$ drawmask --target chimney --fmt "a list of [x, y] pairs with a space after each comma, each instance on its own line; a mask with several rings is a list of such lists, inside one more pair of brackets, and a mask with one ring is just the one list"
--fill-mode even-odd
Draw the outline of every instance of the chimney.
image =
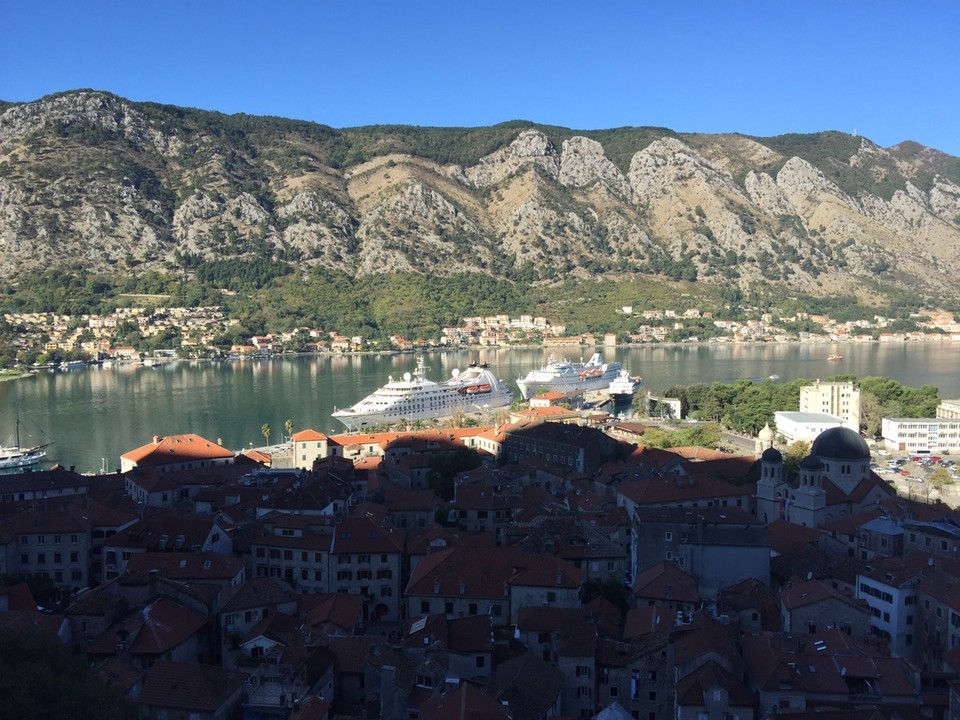
[[156, 594], [157, 582], [159, 575], [159, 569], [151, 569], [149, 572], [149, 586], [151, 594]]
[[160, 438], [158, 435], [154, 435], [153, 438], [153, 443], [154, 445], [158, 445], [160, 440]]

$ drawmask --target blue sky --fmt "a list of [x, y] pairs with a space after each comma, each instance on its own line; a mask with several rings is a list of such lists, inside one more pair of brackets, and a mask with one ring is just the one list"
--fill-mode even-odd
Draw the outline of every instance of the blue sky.
[[479, 126], [518, 118], [584, 130], [650, 124], [687, 132], [735, 132], [759, 136], [833, 129], [861, 134], [886, 147], [909, 138], [960, 157], [960, 3], [950, 0], [914, 3], [860, 0], [631, 2], [435, 1], [382, 2], [340, 1], [99, 0], [35, 2], [0, 0], [0, 100], [27, 101], [58, 91], [90, 86], [131, 98], [223, 111], [274, 115], [315, 121], [336, 127], [390, 123], [443, 126]]

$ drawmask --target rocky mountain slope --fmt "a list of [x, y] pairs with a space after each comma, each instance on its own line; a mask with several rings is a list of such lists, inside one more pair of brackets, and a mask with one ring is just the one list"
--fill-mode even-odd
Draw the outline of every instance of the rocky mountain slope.
[[514, 122], [489, 128], [449, 129], [388, 126], [342, 130], [277, 118], [234, 116], [126, 100], [100, 91], [74, 91], [23, 104], [0, 104], [0, 276], [12, 284], [26, 270], [56, 267], [122, 273], [145, 268], [166, 269], [229, 257], [271, 256], [301, 266], [324, 265], [356, 275], [401, 270], [440, 274], [468, 271], [531, 282], [592, 275], [640, 273], [743, 288], [761, 282], [811, 294], [855, 293], [868, 298], [900, 286], [933, 298], [960, 298], [955, 276], [960, 263], [960, 159], [909, 142], [885, 150], [867, 139], [836, 133], [755, 138], [738, 135], [681, 135], [665, 129], [637, 128], [586, 132]]

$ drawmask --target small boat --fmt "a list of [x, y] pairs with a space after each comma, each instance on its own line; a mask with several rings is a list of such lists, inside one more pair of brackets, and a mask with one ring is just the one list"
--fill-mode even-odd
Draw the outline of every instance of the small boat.
[[19, 431], [20, 421], [18, 407], [16, 419], [16, 435], [15, 446], [0, 447], [0, 474], [12, 474], [24, 472], [38, 467], [42, 458], [46, 456], [45, 449], [49, 444], [25, 448], [20, 446], [20, 435]]
[[839, 362], [843, 360], [844, 356], [842, 355], [832, 354], [828, 356], [827, 360], [830, 362]]

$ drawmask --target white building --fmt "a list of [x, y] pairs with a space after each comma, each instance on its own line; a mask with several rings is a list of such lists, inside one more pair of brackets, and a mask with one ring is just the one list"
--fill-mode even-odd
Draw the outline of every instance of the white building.
[[811, 442], [825, 430], [846, 425], [842, 418], [836, 415], [820, 412], [808, 412], [776, 411], [775, 416], [776, 433], [784, 438], [787, 444], [799, 441]]
[[886, 448], [893, 451], [912, 453], [960, 453], [960, 419], [924, 418], [883, 418], [881, 428], [883, 438]]
[[960, 420], [960, 399], [955, 399], [951, 400], [942, 400], [936, 411], [936, 417], [939, 419], [956, 419]]
[[799, 412], [816, 413], [827, 413], [841, 418], [846, 426], [859, 431], [860, 423], [861, 395], [859, 390], [850, 382], [822, 382], [818, 380], [812, 385], [800, 387]]

